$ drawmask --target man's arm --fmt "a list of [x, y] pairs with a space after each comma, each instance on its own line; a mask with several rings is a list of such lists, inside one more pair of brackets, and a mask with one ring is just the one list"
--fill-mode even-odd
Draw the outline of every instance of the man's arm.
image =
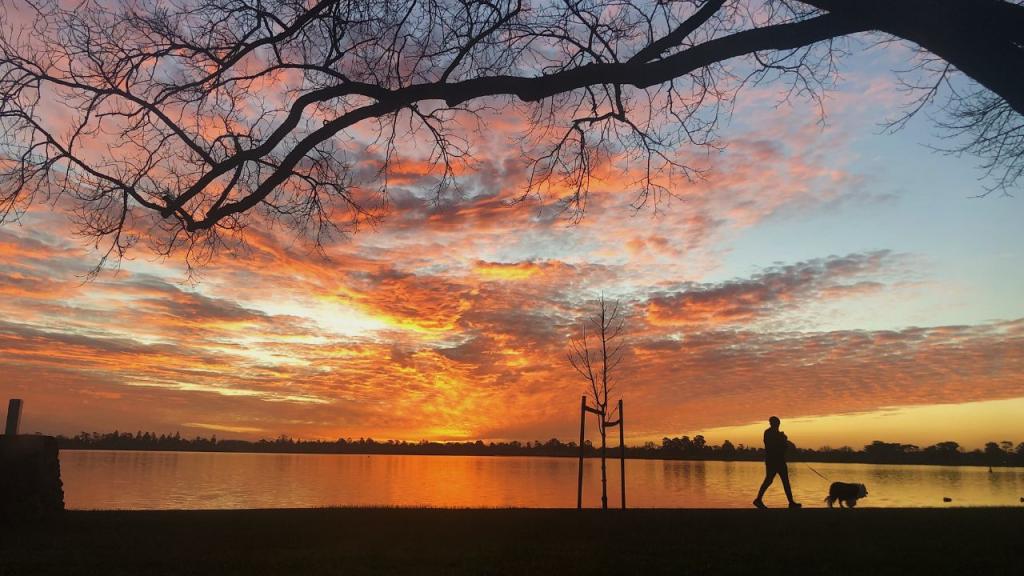
[[782, 444], [785, 449], [794, 450], [795, 452], [796, 448], [794, 443], [789, 440], [785, 433], [781, 433], [781, 440]]

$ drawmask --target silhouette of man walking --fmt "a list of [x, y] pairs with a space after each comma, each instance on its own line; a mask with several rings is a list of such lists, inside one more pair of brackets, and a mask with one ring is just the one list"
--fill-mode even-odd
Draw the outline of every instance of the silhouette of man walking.
[[780, 419], [773, 415], [769, 420], [770, 427], [764, 431], [764, 435], [766, 475], [756, 498], [753, 502], [754, 506], [762, 509], [767, 508], [762, 499], [766, 491], [773, 481], [776, 475], [780, 476], [790, 508], [800, 508], [801, 504], [793, 500], [785, 456], [790, 444], [786, 435], [780, 429]]

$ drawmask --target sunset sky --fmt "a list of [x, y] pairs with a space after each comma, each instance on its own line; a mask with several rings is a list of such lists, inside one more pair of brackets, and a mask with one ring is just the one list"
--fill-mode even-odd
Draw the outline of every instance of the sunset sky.
[[524, 162], [513, 144], [527, 124], [513, 110], [487, 118], [487, 130], [474, 140], [474, 165], [461, 171], [462, 197], [432, 202], [424, 163], [407, 157], [391, 184], [389, 213], [380, 224], [329, 244], [321, 255], [282, 229], [250, 228], [246, 251], [222, 252], [190, 279], [179, 256], [157, 259], [140, 244], [116, 269], [85, 277], [100, 257], [88, 240], [74, 236], [66, 214], [38, 205], [18, 223], [0, 226], [0, 394], [26, 400], [23, 432], [75, 434], [79, 431], [140, 430], [245, 438], [273, 437], [468, 440], [572, 440], [577, 432], [579, 398], [585, 387], [566, 361], [568, 342], [601, 293], [626, 307], [627, 352], [614, 396], [625, 398], [627, 443], [702, 433], [712, 442], [758, 443], [766, 418], [775, 413], [798, 446], [860, 446], [875, 439], [924, 445], [951, 439], [973, 448], [989, 440], [1024, 442], [1024, 202], [986, 190], [976, 160], [935, 153], [944, 142], [923, 115], [895, 135], [881, 134], [880, 121], [897, 116], [905, 100], [891, 71], [910, 57], [907, 48], [890, 43], [847, 59], [839, 89], [828, 97], [824, 125], [810, 102], [781, 104], [770, 86], [744, 92], [722, 137], [728, 148], [709, 155], [695, 148], [689, 161], [708, 170], [705, 181], [674, 183], [675, 198], [634, 211], [630, 176], [601, 169], [582, 222], [572, 224], [549, 196], [510, 206], [525, 184]]

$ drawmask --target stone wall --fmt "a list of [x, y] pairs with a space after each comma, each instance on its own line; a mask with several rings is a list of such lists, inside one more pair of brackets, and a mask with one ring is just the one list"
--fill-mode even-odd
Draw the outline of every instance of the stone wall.
[[56, 439], [48, 436], [30, 435], [8, 436], [0, 436], [0, 522], [39, 519], [55, 516], [64, 509], [63, 491]]

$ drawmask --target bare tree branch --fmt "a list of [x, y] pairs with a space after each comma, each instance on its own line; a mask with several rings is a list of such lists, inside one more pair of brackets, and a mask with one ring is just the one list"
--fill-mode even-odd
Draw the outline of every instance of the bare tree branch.
[[[518, 198], [555, 192], [572, 218], [582, 218], [595, 169], [616, 159], [640, 169], [635, 181], [636, 207], [672, 194], [678, 182], [701, 177], [701, 172], [679, 160], [682, 146], [719, 147], [715, 132], [740, 89], [752, 83], [788, 82], [786, 97], [806, 97], [818, 102], [836, 74], [841, 38], [870, 30], [909, 40], [946, 65], [934, 86], [956, 70], [979, 82], [980, 90], [952, 93], [945, 127], [970, 141], [955, 150], [979, 155], [999, 188], [1015, 185], [1022, 174], [1018, 124], [1024, 105], [1024, 6], [1003, 0], [569, 0], [531, 4], [516, 0], [185, 0], [171, 4], [154, 0], [85, 1], [70, 6], [57, 0], [18, 0], [0, 7], [0, 221], [15, 219], [35, 202], [49, 202], [74, 214], [80, 230], [118, 258], [141, 238], [162, 255], [183, 249], [189, 259], [206, 257], [251, 225], [270, 226], [280, 221], [319, 244], [336, 234], [346, 234], [379, 217], [387, 199], [389, 164], [425, 145], [429, 163], [436, 171], [438, 198], [457, 185], [456, 164], [472, 159], [472, 136], [454, 128], [483, 109], [518, 103], [527, 106], [534, 122], [522, 142], [529, 165], [529, 185]], [[377, 182], [358, 179], [349, 164], [375, 146], [383, 146]], [[356, 129], [377, 121], [377, 139]], [[919, 103], [934, 102], [937, 92], [930, 90]]]

